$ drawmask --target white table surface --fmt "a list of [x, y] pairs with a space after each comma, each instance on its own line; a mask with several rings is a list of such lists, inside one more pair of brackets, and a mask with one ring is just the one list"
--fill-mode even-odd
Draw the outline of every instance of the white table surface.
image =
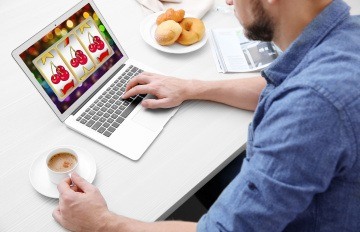
[[[100, 190], [107, 201], [109, 207], [113, 212], [145, 221], [152, 221], [164, 219], [186, 200], [223, 167], [233, 159], [236, 154], [243, 150], [246, 143], [248, 125], [252, 118], [252, 113], [212, 102], [192, 101], [184, 103], [159, 136], [139, 161], [134, 162], [71, 130], [61, 123], [13, 59], [10, 52], [74, 5], [75, 1], [19, 0], [0, 0], [0, 14], [2, 18], [2, 32], [0, 38], [0, 65], [1, 69], [0, 92], [0, 231], [64, 231], [53, 219], [51, 215], [59, 200], [44, 197], [31, 186], [28, 175], [30, 166], [33, 160], [49, 148], [63, 144], [77, 146], [87, 150], [94, 156], [97, 166], [97, 173], [94, 183]], [[102, 1], [96, 0], [96, 4], [127, 53], [130, 57], [155, 68], [163, 73], [184, 78], [192, 78], [212, 80], [254, 76], [254, 74], [219, 74], [216, 70], [209, 43], [199, 50], [190, 54], [178, 55], [167, 54], [153, 49], [141, 39], [139, 31], [140, 22], [145, 15], [135, 0]], [[239, 24], [233, 15], [221, 13], [212, 10], [203, 19], [208, 29], [213, 28], [235, 27]], [[353, 7], [352, 13], [360, 13], [359, 0], [347, 0]], [[223, 1], [216, 0], [216, 5], [224, 5]]]

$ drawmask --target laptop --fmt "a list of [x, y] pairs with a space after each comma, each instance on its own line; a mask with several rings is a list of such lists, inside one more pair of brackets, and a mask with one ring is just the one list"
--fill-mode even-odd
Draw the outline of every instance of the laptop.
[[140, 103], [144, 99], [154, 97], [149, 95], [139, 95], [122, 101], [121, 97], [129, 80], [144, 70], [152, 72], [156, 71], [128, 57], [92, 0], [84, 0], [35, 35], [12, 52], [14, 58], [33, 84], [60, 120], [68, 127], [133, 160], [138, 160], [160, 133], [168, 121], [176, 112], [178, 108], [151, 110], [143, 108]]

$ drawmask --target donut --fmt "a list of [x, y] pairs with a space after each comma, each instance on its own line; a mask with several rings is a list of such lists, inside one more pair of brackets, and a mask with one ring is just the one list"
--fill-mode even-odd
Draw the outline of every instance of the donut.
[[162, 14], [157, 17], [156, 24], [159, 25], [163, 22], [169, 20], [174, 20], [175, 22], [179, 22], [183, 20], [185, 13], [185, 11], [181, 9], [177, 11], [176, 11], [172, 8], [168, 8], [165, 13]]
[[184, 18], [180, 23], [181, 28], [182, 26], [182, 30], [181, 34], [178, 39], [177, 42], [183, 45], [191, 45], [199, 41], [203, 38], [205, 32], [205, 28], [204, 24], [201, 19], [196, 18], [192, 18], [188, 17], [190, 18]]
[[164, 46], [173, 44], [179, 37], [182, 32], [182, 28], [178, 23], [173, 20], [168, 20], [163, 22], [156, 28], [155, 33], [155, 38], [158, 44], [162, 45]]

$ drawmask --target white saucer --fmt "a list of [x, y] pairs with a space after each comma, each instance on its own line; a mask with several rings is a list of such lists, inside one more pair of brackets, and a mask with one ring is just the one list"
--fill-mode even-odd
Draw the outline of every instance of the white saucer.
[[[173, 44], [169, 46], [162, 46], [157, 43], [155, 39], [155, 31], [157, 27], [156, 22], [157, 17], [161, 14], [165, 12], [163, 11], [149, 15], [141, 22], [140, 27], [140, 32], [142, 37], [144, 41], [154, 48], [161, 51], [169, 53], [178, 54], [182, 54], [191, 52], [195, 51], [199, 49], [205, 45], [207, 41], [207, 34], [206, 31], [203, 37], [202, 40], [192, 45], [188, 46], [181, 45], [177, 43]], [[192, 17], [189, 15], [185, 15], [185, 17]]]
[[[47, 171], [46, 158], [50, 150], [43, 153], [36, 158], [33, 162], [30, 169], [29, 174], [30, 181], [33, 187], [40, 193], [45, 196], [52, 198], [59, 198], [59, 194], [57, 189], [57, 185], [54, 184], [49, 180]], [[96, 164], [95, 160], [91, 154], [87, 151], [83, 149], [77, 147], [67, 146], [77, 152], [79, 165], [78, 168], [78, 174], [89, 182], [92, 183], [95, 177], [96, 173]]]

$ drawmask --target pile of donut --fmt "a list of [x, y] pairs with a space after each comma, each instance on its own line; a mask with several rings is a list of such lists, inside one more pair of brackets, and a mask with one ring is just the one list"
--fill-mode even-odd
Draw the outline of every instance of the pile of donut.
[[203, 38], [205, 31], [205, 26], [201, 19], [189, 17], [185, 18], [184, 19], [185, 11], [181, 9], [176, 11], [170, 7], [166, 12], [158, 16], [156, 23], [158, 25], [155, 31], [155, 38], [158, 44], [165, 46], [171, 45], [176, 42], [180, 44], [188, 46], [198, 42]]

